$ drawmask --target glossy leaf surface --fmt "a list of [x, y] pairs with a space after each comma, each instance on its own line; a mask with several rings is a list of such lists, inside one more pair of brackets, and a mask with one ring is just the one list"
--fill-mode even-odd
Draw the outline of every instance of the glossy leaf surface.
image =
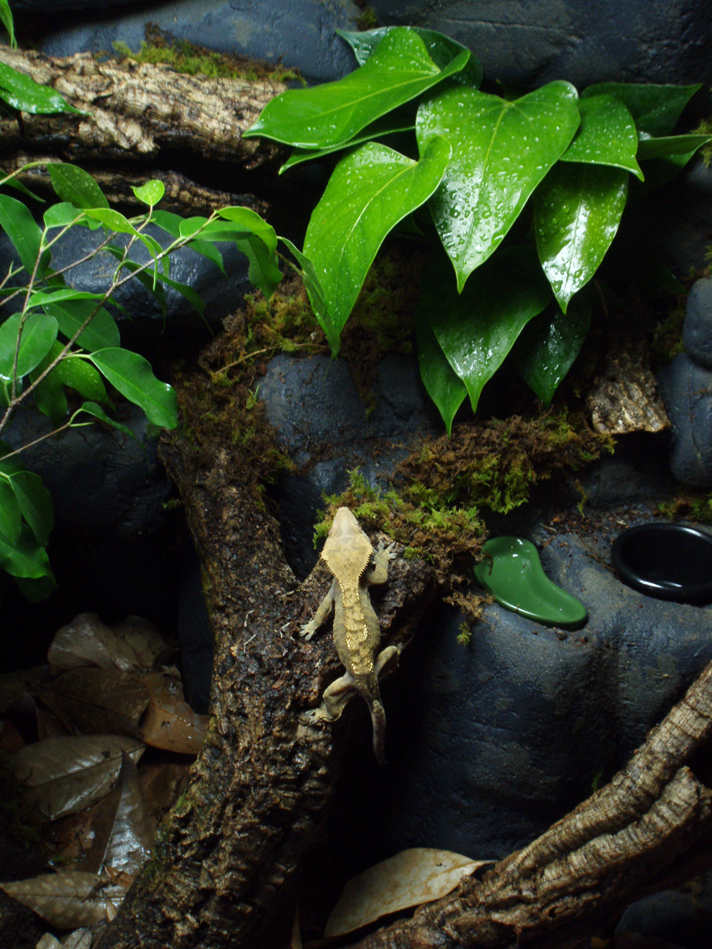
[[578, 295], [571, 302], [566, 314], [556, 305], [551, 306], [526, 326], [517, 342], [514, 353], [520, 373], [541, 401], [547, 405], [551, 402], [557, 388], [568, 372], [579, 353], [588, 333], [591, 317], [591, 307], [588, 299]]
[[[444, 69], [456, 57], [464, 51], [470, 52], [466, 47], [450, 37], [439, 32], [418, 27], [410, 27], [423, 41], [431, 58], [439, 68]], [[403, 27], [387, 26], [361, 32], [336, 31], [351, 47], [359, 65], [364, 65], [385, 35], [389, 32], [401, 29]], [[482, 80], [483, 74], [482, 66], [475, 56], [471, 55], [464, 68], [452, 76], [452, 81], [478, 88]]]
[[52, 114], [70, 112], [80, 114], [86, 114], [72, 106], [58, 93], [51, 87], [39, 84], [29, 76], [18, 71], [6, 64], [0, 62], [0, 99], [14, 108], [32, 114]]
[[16, 199], [7, 195], [0, 194], [0, 227], [4, 230], [17, 251], [23, 266], [28, 274], [32, 274], [40, 251], [42, 238], [42, 231], [25, 205]]
[[553, 82], [515, 101], [461, 87], [451, 88], [427, 101], [419, 109], [415, 130], [422, 151], [435, 136], [444, 136], [452, 144], [453, 154], [441, 184], [430, 203], [433, 218], [441, 240], [455, 268], [459, 291], [463, 287], [468, 276], [488, 258], [503, 240], [532, 192], [567, 148], [579, 124], [576, 89], [567, 82]]
[[47, 166], [54, 191], [60, 197], [62, 201], [70, 203], [79, 209], [96, 208], [109, 208], [109, 203], [100, 188], [92, 177], [82, 169], [74, 165], [60, 162], [58, 163], [51, 163]]
[[528, 246], [507, 249], [492, 258], [473, 275], [459, 295], [453, 281], [442, 280], [438, 306], [428, 314], [431, 326], [444, 353], [458, 377], [465, 383], [474, 412], [484, 386], [499, 368], [526, 324], [544, 309], [551, 299], [550, 291], [533, 250]]
[[103, 382], [99, 373], [86, 359], [74, 356], [69, 356], [61, 361], [56, 368], [59, 380], [65, 385], [73, 389], [85, 399], [98, 402], [110, 402]]
[[536, 244], [541, 264], [562, 310], [566, 311], [567, 303], [575, 293], [588, 282], [596, 271], [616, 234], [626, 202], [628, 183], [628, 173], [621, 169], [580, 163], [562, 163], [551, 171], [536, 193], [534, 199]]
[[561, 157], [561, 161], [601, 164], [622, 168], [634, 174], [642, 181], [643, 175], [636, 159], [636, 153], [638, 149], [638, 137], [635, 124], [629, 111], [621, 101], [610, 95], [601, 95], [580, 100], [579, 104], [581, 123], [569, 147]]
[[151, 180], [140, 186], [132, 186], [133, 193], [139, 201], [151, 207], [159, 203], [162, 199], [165, 193], [165, 186], [163, 182], [159, 180]]
[[410, 28], [400, 28], [389, 33], [362, 67], [338, 81], [326, 83], [308, 89], [288, 90], [269, 102], [254, 125], [246, 132], [246, 137], [261, 136], [301, 148], [323, 148], [345, 142], [375, 120], [422, 93], [464, 67], [469, 58], [469, 51], [463, 49], [442, 71], [431, 59], [421, 38]]
[[421, 281], [421, 293], [414, 317], [420, 374], [426, 390], [438, 409], [445, 425], [447, 433], [451, 435], [453, 421], [457, 412], [467, 395], [467, 389], [446, 358], [430, 324], [429, 314], [436, 312], [442, 304], [442, 286], [444, 279], [452, 283], [452, 274], [449, 266], [430, 268], [425, 272]]
[[304, 244], [304, 254], [312, 262], [327, 304], [330, 326], [324, 325], [333, 353], [338, 352], [340, 332], [349, 316], [371, 264], [382, 242], [393, 227], [432, 195], [441, 180], [450, 155], [450, 147], [444, 139], [435, 137], [431, 140], [420, 161], [416, 162], [384, 146], [373, 143], [366, 144], [345, 157], [336, 168], [319, 203], [312, 214]]
[[[77, 345], [90, 352], [94, 350], [109, 347], [118, 347], [120, 343], [120, 332], [115, 320], [108, 311], [102, 308], [96, 313], [77, 339]], [[97, 306], [93, 300], [74, 299], [70, 301], [65, 301], [60, 305], [54, 302], [48, 310], [57, 320], [61, 334], [70, 340]]]
[[[30, 313], [25, 320], [17, 354], [16, 372], [18, 378], [25, 376], [45, 358], [57, 336], [58, 326], [56, 318], [44, 314]], [[12, 378], [18, 335], [22, 321], [22, 315], [18, 312], [6, 320], [0, 327], [0, 380], [10, 382]]]
[[600, 95], [613, 95], [624, 103], [634, 118], [638, 131], [653, 135], [668, 135], [674, 128], [683, 110], [693, 95], [701, 88], [701, 84], [683, 86], [671, 85], [607, 82], [587, 87], [581, 94], [582, 99]]
[[159, 426], [171, 429], [177, 426], [177, 404], [175, 392], [171, 386], [158, 380], [154, 375], [149, 362], [138, 354], [119, 348], [109, 348], [91, 352], [90, 359], [113, 386], [129, 400], [143, 409], [149, 421]]

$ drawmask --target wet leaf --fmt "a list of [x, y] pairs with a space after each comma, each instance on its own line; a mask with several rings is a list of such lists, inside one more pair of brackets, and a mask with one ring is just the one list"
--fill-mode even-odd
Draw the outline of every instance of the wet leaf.
[[469, 279], [462, 294], [458, 294], [454, 282], [442, 275], [439, 305], [428, 313], [431, 327], [446, 357], [456, 374], [465, 385], [475, 412], [482, 389], [499, 368], [526, 324], [550, 303], [551, 295], [533, 249], [527, 245], [507, 249], [494, 256]]
[[69, 112], [82, 115], [88, 114], [72, 106], [57, 92], [49, 86], [38, 83], [29, 76], [16, 70], [4, 63], [0, 63], [0, 98], [9, 105], [16, 109], [32, 114], [51, 114]]
[[450, 852], [428, 848], [413, 848], [402, 852], [372, 867], [350, 880], [326, 925], [325, 936], [331, 938], [350, 932], [376, 920], [382, 916], [438, 899], [455, 889], [463, 876], [493, 861], [474, 861], [470, 858]]
[[153, 673], [143, 677], [142, 681], [150, 693], [150, 702], [141, 726], [143, 742], [154, 747], [185, 754], [198, 754], [202, 746], [209, 717], [205, 715], [199, 715], [184, 701], [182, 685], [179, 681], [159, 673]]
[[132, 190], [139, 201], [151, 207], [159, 203], [162, 199], [165, 193], [165, 186], [163, 182], [159, 180], [151, 180], [140, 186], [132, 186]]
[[31, 909], [51, 925], [61, 929], [72, 929], [84, 926], [89, 926], [106, 919], [109, 906], [117, 908], [125, 896], [127, 887], [111, 883], [105, 883], [96, 874], [77, 871], [64, 871], [17, 882], [0, 883], [0, 887], [10, 896]]
[[149, 702], [149, 695], [145, 686], [133, 675], [114, 668], [110, 669], [88, 667], [71, 669], [57, 677], [50, 688], [40, 694], [42, 701], [63, 720], [67, 720], [85, 734], [117, 734], [141, 738], [139, 722]]
[[454, 266], [460, 292], [470, 273], [482, 264], [501, 243], [533, 191], [571, 142], [580, 120], [575, 87], [558, 80], [514, 101], [463, 87], [450, 88], [420, 105], [416, 122], [416, 132], [421, 152], [435, 136], [443, 136], [452, 145], [452, 157], [441, 183], [430, 202], [431, 212], [441, 240]]
[[428, 314], [435, 312], [442, 302], [442, 280], [454, 281], [449, 266], [439, 268], [438, 272], [425, 271], [421, 284], [421, 294], [414, 318], [421, 378], [428, 394], [438, 408], [449, 436], [451, 435], [453, 419], [467, 395], [467, 389], [446, 358], [431, 326]]
[[527, 325], [516, 343], [513, 354], [520, 373], [541, 401], [549, 405], [558, 386], [568, 372], [581, 349], [589, 330], [591, 318], [590, 300], [584, 296], [576, 296], [571, 303], [565, 315], [557, 305], [551, 306]]
[[571, 297], [588, 282], [597, 270], [617, 231], [625, 205], [628, 191], [628, 174], [621, 169], [580, 163], [561, 163], [551, 171], [536, 193], [534, 199], [536, 244], [541, 264], [564, 313]]
[[92, 177], [80, 167], [70, 164], [58, 162], [48, 164], [47, 167], [54, 191], [62, 201], [70, 203], [78, 209], [97, 208], [109, 208], [109, 204], [100, 187]]
[[71, 623], [60, 628], [48, 649], [48, 662], [55, 669], [92, 665], [107, 669], [115, 667], [124, 671], [144, 671], [151, 668], [157, 656], [169, 647], [151, 622], [141, 617], [130, 616], [111, 627], [103, 623], [96, 613], [83, 613], [74, 618]]
[[0, 379], [7, 383], [11, 382], [17, 351], [16, 373], [18, 378], [25, 376], [41, 362], [49, 351], [57, 335], [58, 325], [56, 318], [45, 314], [31, 313], [26, 316], [22, 329], [19, 350], [17, 350], [17, 339], [22, 322], [22, 315], [17, 313], [7, 319], [0, 327]]
[[638, 146], [638, 157], [642, 160], [647, 160], [659, 158], [668, 158], [672, 156], [684, 157], [687, 161], [701, 147], [712, 141], [712, 135], [688, 134], [659, 137], [655, 138], [641, 136]]
[[441, 179], [450, 155], [450, 147], [443, 138], [433, 138], [423, 152], [420, 161], [416, 162], [385, 146], [369, 143], [348, 154], [336, 167], [322, 198], [313, 212], [305, 237], [304, 254], [312, 263], [328, 308], [328, 320], [322, 323], [334, 354], [338, 353], [340, 342], [339, 335], [348, 318], [373, 260], [382, 242], [393, 227], [432, 195]]
[[245, 137], [261, 136], [301, 148], [323, 148], [346, 142], [372, 122], [462, 69], [470, 57], [469, 51], [463, 48], [444, 69], [439, 69], [430, 57], [423, 41], [413, 30], [403, 27], [389, 32], [363, 66], [338, 81], [325, 83], [308, 89], [288, 90], [270, 101]]
[[10, 757], [8, 761], [17, 779], [25, 785], [25, 799], [28, 805], [37, 807], [42, 815], [51, 820], [80, 810], [107, 794], [120, 771], [122, 754], [125, 750], [137, 762], [144, 750], [144, 744], [131, 738], [109, 735], [95, 736], [91, 735], [49, 739], [26, 747]]
[[579, 106], [581, 122], [573, 140], [566, 151], [561, 157], [561, 161], [581, 162], [608, 165], [624, 169], [636, 175], [642, 181], [644, 177], [636, 159], [638, 147], [638, 136], [633, 118], [629, 111], [621, 101], [610, 95], [601, 95], [580, 100]]

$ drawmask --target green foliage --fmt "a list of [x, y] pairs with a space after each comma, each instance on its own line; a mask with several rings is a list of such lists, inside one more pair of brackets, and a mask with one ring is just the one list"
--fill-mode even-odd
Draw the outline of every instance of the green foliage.
[[[277, 237], [273, 229], [249, 208], [226, 207], [210, 215], [186, 220], [155, 208], [165, 193], [161, 181], [150, 181], [133, 191], [148, 211], [129, 218], [113, 209], [93, 178], [80, 168], [64, 162], [47, 163], [49, 178], [59, 201], [45, 210], [42, 223], [17, 199], [0, 192], [0, 226], [15, 249], [20, 262], [0, 282], [0, 332], [0, 434], [9, 428], [17, 408], [31, 397], [37, 409], [50, 418], [55, 428], [51, 434], [100, 420], [133, 437], [131, 430], [106, 414], [113, 406], [105, 383], [143, 410], [150, 424], [170, 430], [178, 425], [177, 397], [172, 387], [156, 378], [146, 358], [122, 348], [119, 329], [109, 309], [119, 288], [136, 278], [165, 306], [164, 285], [180, 291], [201, 314], [205, 304], [193, 290], [169, 277], [169, 256], [182, 247], [191, 247], [223, 268], [216, 242], [231, 241], [249, 257], [251, 278], [268, 300], [281, 277], [276, 256]], [[42, 599], [55, 585], [46, 550], [53, 522], [51, 499], [37, 475], [26, 470], [17, 457], [26, 445], [14, 450], [0, 442], [0, 567], [13, 576], [31, 599]], [[117, 260], [106, 291], [99, 293], [80, 292], [66, 283], [64, 274], [72, 267], [52, 268], [52, 249], [58, 238], [76, 226], [104, 230], [104, 239], [94, 252], [106, 250]], [[76, 111], [60, 97], [4, 65], [0, 69], [0, 99], [24, 111]], [[164, 249], [146, 230], [148, 223], [158, 224], [172, 239]], [[136, 241], [142, 243], [151, 257], [141, 266], [128, 256]], [[12, 19], [6, 2], [0, 0], [0, 18], [12, 36]], [[0, 187], [17, 185], [15, 178], [24, 168], [0, 177]], [[117, 243], [117, 234], [127, 239]]]
[[[302, 269], [307, 292], [334, 354], [371, 262], [386, 235], [415, 211], [423, 239], [435, 238], [433, 261], [423, 277], [421, 303], [414, 319], [422, 378], [450, 433], [455, 413], [467, 396], [474, 411], [483, 387], [514, 348], [513, 360], [538, 397], [547, 405], [581, 348], [590, 322], [590, 302], [580, 299], [614, 240], [626, 202], [630, 174], [649, 185], [671, 176], [712, 138], [707, 128], [689, 136], [671, 134], [685, 106], [699, 87], [602, 83], [578, 92], [569, 82], [555, 81], [516, 99], [479, 91], [482, 69], [466, 48], [440, 33], [413, 28], [385, 27], [362, 33], [341, 33], [354, 51], [359, 67], [344, 79], [306, 90], [289, 90], [270, 102], [248, 134], [292, 145], [295, 151], [282, 168], [346, 149], [313, 213], [302, 252], [287, 242]], [[414, 131], [415, 144], [405, 155], [383, 142], [395, 131]]]

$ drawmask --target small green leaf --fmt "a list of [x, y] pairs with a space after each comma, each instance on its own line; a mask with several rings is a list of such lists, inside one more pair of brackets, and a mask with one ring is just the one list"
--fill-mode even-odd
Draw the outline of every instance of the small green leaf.
[[301, 268], [301, 276], [313, 310], [319, 323], [325, 331], [328, 340], [338, 347], [339, 335], [331, 320], [325, 295], [313, 263], [288, 239], [281, 237], [280, 239], [295, 257]]
[[[42, 361], [49, 351], [57, 335], [58, 327], [57, 321], [54, 317], [43, 314], [32, 313], [25, 319], [17, 355], [17, 377], [20, 378], [26, 375]], [[0, 327], [0, 379], [5, 382], [11, 382], [19, 332], [22, 321], [22, 314], [17, 313], [6, 320]]]
[[591, 318], [591, 309], [590, 299], [583, 295], [577, 295], [572, 301], [565, 315], [557, 305], [549, 307], [526, 326], [516, 344], [512, 354], [524, 379], [542, 402], [549, 405], [558, 386], [566, 375], [581, 349], [589, 330]]
[[536, 242], [541, 264], [564, 313], [571, 297], [588, 282], [597, 270], [617, 231], [627, 198], [628, 176], [623, 169], [580, 163], [560, 163], [551, 171], [534, 196]]
[[110, 348], [92, 352], [89, 358], [112, 385], [131, 402], [142, 408], [150, 422], [156, 425], [170, 429], [175, 428], [178, 422], [176, 393], [171, 386], [158, 380], [154, 375], [149, 362], [138, 354], [119, 348]]
[[309, 222], [304, 245], [304, 254], [312, 262], [327, 304], [330, 322], [324, 327], [335, 355], [339, 350], [339, 335], [349, 316], [373, 260], [382, 242], [393, 227], [432, 195], [443, 176], [450, 154], [450, 146], [445, 139], [436, 137], [430, 141], [418, 163], [382, 145], [368, 143], [346, 155], [337, 166]]
[[45, 211], [43, 219], [46, 227], [49, 229], [57, 227], [65, 227], [73, 225], [83, 217], [82, 211], [73, 204], [69, 202], [61, 202], [50, 207]]
[[[468, 48], [446, 35], [435, 31], [417, 27], [410, 27], [423, 41], [430, 56], [439, 68], [444, 69], [458, 55]], [[404, 29], [400, 27], [382, 27], [362, 32], [336, 31], [352, 48], [359, 65], [365, 64], [384, 36], [390, 31]], [[472, 54], [465, 67], [451, 77], [451, 81], [479, 88], [483, 77], [482, 65]]]
[[80, 209], [109, 209], [108, 201], [92, 176], [79, 167], [70, 163], [49, 163], [47, 167], [54, 191], [63, 202], [67, 202]]
[[219, 217], [230, 222], [247, 233], [259, 237], [270, 251], [274, 251], [277, 246], [277, 236], [273, 227], [269, 224], [258, 214], [249, 208], [238, 206], [230, 206], [216, 210]]
[[[86, 402], [73, 414], [72, 420], [82, 413], [85, 413], [99, 419], [113, 428], [120, 431], [140, 443], [140, 441], [131, 429], [111, 418], [98, 404], [90, 402]], [[70, 422], [74, 428], [75, 426]], [[84, 423], [77, 423], [77, 425]]]
[[12, 48], [17, 48], [17, 43], [15, 39], [13, 17], [9, 5], [8, 0], [0, 0], [0, 20], [8, 34], [10, 44]]
[[[38, 383], [33, 391], [33, 397], [38, 410], [47, 416], [57, 428], [65, 421], [68, 410], [68, 404], [64, 387], [54, 368], [42, 381]], [[41, 373], [43, 363], [30, 374], [30, 379], [33, 383]]]
[[469, 51], [464, 49], [443, 69], [439, 69], [430, 57], [422, 39], [410, 28], [400, 28], [387, 33], [364, 65], [338, 81], [325, 83], [308, 89], [288, 90], [270, 101], [244, 137], [261, 136], [301, 148], [323, 148], [345, 142], [380, 117], [419, 95], [464, 67], [470, 57]]
[[119, 212], [109, 208], [99, 207], [100, 208], [84, 209], [87, 216], [98, 221], [108, 229], [117, 233], [122, 233], [136, 235], [140, 234], [136, 229], [124, 215]]
[[638, 157], [642, 160], [647, 160], [661, 158], [667, 158], [671, 156], [685, 156], [689, 159], [698, 149], [712, 141], [712, 135], [688, 134], [682, 135], [655, 137], [641, 137], [638, 146]]
[[0, 99], [14, 108], [32, 114], [52, 114], [69, 112], [84, 115], [88, 114], [70, 105], [63, 97], [52, 88], [39, 84], [29, 76], [22, 73], [3, 63], [0, 63]]
[[14, 198], [0, 193], [0, 226], [7, 234], [15, 248], [28, 275], [32, 274], [40, 251], [42, 239], [42, 231], [25, 205]]
[[220, 251], [211, 242], [195, 240], [190, 242], [187, 246], [194, 251], [202, 255], [216, 264], [224, 275], [225, 271], [223, 257]]
[[551, 300], [550, 291], [532, 248], [528, 245], [505, 249], [494, 256], [475, 272], [459, 296], [454, 281], [441, 279], [441, 291], [437, 307], [428, 313], [430, 324], [442, 349], [455, 372], [467, 388], [473, 412], [477, 406], [482, 389], [499, 368], [526, 324], [543, 310]]
[[159, 180], [152, 180], [139, 187], [131, 186], [136, 197], [140, 202], [152, 207], [160, 202], [164, 196], [165, 192], [165, 186], [163, 182]]
[[468, 276], [488, 258], [504, 239], [532, 192], [567, 148], [579, 124], [578, 96], [572, 84], [556, 81], [514, 101], [462, 87], [450, 88], [432, 97], [419, 108], [416, 124], [418, 143], [422, 151], [434, 137], [443, 136], [452, 144], [453, 154], [441, 183], [429, 204], [441, 240], [457, 274], [458, 289], [462, 290]]
[[261, 290], [268, 302], [282, 279], [282, 274], [278, 265], [278, 259], [274, 250], [270, 251], [259, 237], [252, 236], [235, 242], [238, 249], [247, 256], [249, 262], [248, 277], [253, 286]]
[[424, 273], [421, 289], [421, 296], [415, 312], [415, 325], [420, 373], [426, 390], [438, 409], [445, 425], [449, 437], [452, 433], [452, 424], [457, 412], [467, 395], [467, 388], [451, 366], [442, 350], [429, 322], [429, 314], [442, 303], [442, 279], [452, 282], [452, 270], [448, 266], [433, 274], [432, 267]]
[[689, 85], [685, 86], [607, 82], [587, 87], [581, 94], [582, 99], [600, 95], [612, 95], [624, 103], [634, 118], [638, 131], [653, 135], [665, 136], [672, 132], [681, 114], [691, 97], [701, 88], [702, 84]]
[[[99, 349], [120, 346], [120, 332], [115, 320], [107, 310], [101, 308], [92, 318], [89, 324], [77, 339], [77, 345], [90, 352]], [[53, 303], [49, 312], [58, 320], [59, 330], [67, 340], [71, 339], [80, 327], [95, 309], [96, 303], [90, 299], [74, 299], [65, 301], [61, 304]]]
[[48, 307], [58, 303], [65, 303], [69, 301], [94, 300], [99, 300], [103, 299], [105, 295], [101, 293], [93, 293], [86, 291], [78, 291], [71, 287], [64, 287], [56, 290], [44, 291], [36, 291], [32, 293], [28, 302], [28, 309], [39, 307]]
[[152, 222], [168, 232], [172, 236], [176, 238], [181, 236], [180, 231], [180, 226], [184, 219], [179, 215], [159, 209], [154, 211], [152, 215]]
[[624, 169], [634, 174], [642, 181], [644, 176], [636, 160], [636, 153], [638, 149], [638, 138], [634, 121], [629, 111], [621, 101], [610, 95], [601, 95], [580, 100], [579, 104], [581, 123], [572, 142], [560, 160], [565, 161], [608, 165]]
[[72, 388], [84, 398], [96, 402], [109, 403], [109, 399], [103, 382], [99, 373], [86, 359], [75, 356], [68, 356], [59, 363], [56, 369], [59, 379], [63, 384]]
[[11, 479], [11, 487], [23, 517], [29, 525], [38, 544], [46, 546], [54, 524], [53, 506], [50, 494], [43, 485], [40, 476], [28, 471], [16, 473]]
[[49, 561], [45, 548], [38, 544], [29, 526], [24, 525], [18, 542], [13, 546], [0, 537], [0, 565], [6, 572], [15, 577], [37, 579], [42, 578], [54, 580]]
[[4, 479], [0, 479], [0, 539], [4, 540], [7, 544], [14, 545], [19, 541], [22, 525], [22, 518], [20, 508], [10, 483]]

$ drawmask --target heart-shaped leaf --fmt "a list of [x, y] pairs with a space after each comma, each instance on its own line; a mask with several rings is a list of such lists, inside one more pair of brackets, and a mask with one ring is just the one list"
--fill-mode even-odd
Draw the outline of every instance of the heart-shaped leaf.
[[638, 137], [635, 124], [629, 111], [621, 101], [610, 95], [601, 95], [580, 100], [579, 104], [581, 123], [569, 147], [561, 157], [562, 161], [602, 164], [622, 168], [635, 174], [641, 181], [644, 177], [636, 159], [636, 153], [638, 149]]
[[429, 314], [430, 324], [445, 355], [457, 375], [465, 383], [474, 412], [483, 387], [499, 368], [526, 324], [546, 307], [551, 299], [550, 291], [533, 250], [528, 245], [506, 249], [493, 257], [473, 275], [460, 295], [452, 281], [442, 281], [438, 304]]
[[589, 281], [599, 266], [617, 231], [626, 201], [628, 185], [628, 173], [618, 168], [578, 163], [561, 163], [552, 170], [537, 191], [534, 198], [536, 241], [541, 264], [564, 313], [572, 296]]
[[513, 352], [520, 373], [541, 401], [546, 405], [550, 403], [558, 386], [568, 372], [581, 349], [589, 330], [591, 317], [591, 306], [589, 297], [579, 294], [571, 302], [565, 315], [557, 304], [549, 307], [526, 326], [518, 340]]
[[444, 136], [453, 147], [452, 157], [442, 181], [429, 205], [441, 240], [455, 268], [460, 292], [469, 274], [483, 263], [500, 244], [521, 211], [529, 196], [569, 145], [579, 123], [576, 88], [565, 82], [553, 82], [515, 101], [461, 87], [451, 88], [431, 98], [419, 108], [415, 130], [422, 151], [435, 136]]
[[433, 194], [444, 173], [450, 154], [450, 147], [444, 139], [435, 137], [430, 141], [420, 160], [416, 162], [385, 146], [369, 143], [348, 154], [337, 166], [318, 205], [313, 212], [305, 237], [304, 255], [312, 262], [328, 308], [329, 324], [323, 324], [334, 354], [338, 353], [340, 333], [349, 316], [373, 260], [382, 242], [393, 227]]
[[445, 69], [440, 69], [429, 56], [424, 42], [413, 30], [404, 27], [388, 32], [365, 64], [339, 81], [326, 83], [308, 89], [288, 90], [270, 101], [244, 137], [261, 136], [302, 148], [322, 148], [346, 142], [362, 129], [383, 115], [419, 95], [464, 67], [470, 57], [469, 51], [463, 48]]

